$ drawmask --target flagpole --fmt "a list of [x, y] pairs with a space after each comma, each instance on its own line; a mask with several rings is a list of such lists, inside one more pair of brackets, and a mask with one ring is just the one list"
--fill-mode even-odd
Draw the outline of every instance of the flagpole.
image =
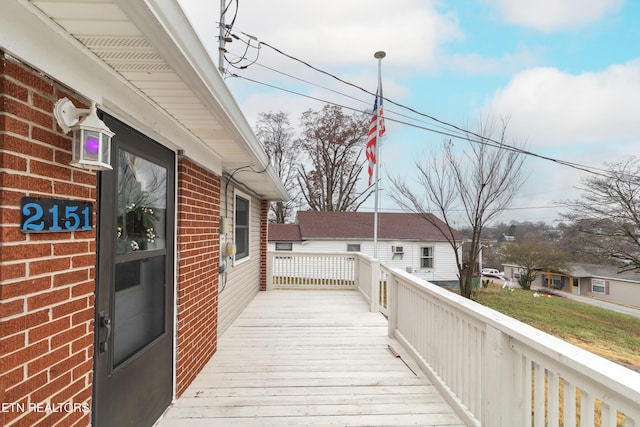
[[378, 89], [376, 93], [376, 97], [380, 96], [380, 101], [377, 105], [376, 114], [376, 133], [375, 156], [375, 176], [374, 199], [374, 259], [378, 259], [378, 246], [377, 242], [378, 238], [378, 220], [379, 198], [379, 165], [380, 161], [379, 157], [380, 135], [380, 113], [382, 101], [381, 68], [382, 59], [387, 55], [384, 51], [376, 51], [374, 56], [378, 61]]

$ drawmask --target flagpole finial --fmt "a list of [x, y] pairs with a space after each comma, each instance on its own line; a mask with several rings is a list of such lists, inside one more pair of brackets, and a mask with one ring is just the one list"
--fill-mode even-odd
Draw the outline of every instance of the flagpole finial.
[[378, 51], [374, 53], [374, 58], [379, 59], [381, 59], [385, 57], [386, 55], [387, 54], [383, 51]]

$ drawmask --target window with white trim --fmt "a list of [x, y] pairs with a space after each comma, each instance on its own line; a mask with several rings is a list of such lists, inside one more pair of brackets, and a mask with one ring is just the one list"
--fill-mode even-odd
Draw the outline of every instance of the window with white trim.
[[278, 251], [292, 251], [292, 242], [276, 242], [275, 245], [275, 250]]
[[433, 268], [434, 263], [433, 262], [433, 247], [421, 247], [421, 251], [420, 264], [421, 268]]
[[359, 244], [347, 244], [347, 251], [350, 252], [360, 252], [361, 250], [361, 245]]
[[235, 260], [237, 261], [249, 257], [250, 251], [250, 197], [238, 192], [235, 193], [234, 214], [234, 241], [236, 248]]
[[594, 293], [598, 293], [605, 294], [606, 292], [606, 284], [605, 280], [592, 278], [591, 282], [592, 286], [592, 292]]

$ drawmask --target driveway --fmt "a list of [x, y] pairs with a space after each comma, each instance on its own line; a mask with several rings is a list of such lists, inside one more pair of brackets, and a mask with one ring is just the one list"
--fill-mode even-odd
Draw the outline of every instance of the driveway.
[[614, 311], [640, 318], [640, 309], [628, 306], [626, 306], [601, 300], [594, 298], [581, 296], [549, 288], [532, 286], [531, 290], [541, 291], [539, 292], [549, 293], [566, 298]]

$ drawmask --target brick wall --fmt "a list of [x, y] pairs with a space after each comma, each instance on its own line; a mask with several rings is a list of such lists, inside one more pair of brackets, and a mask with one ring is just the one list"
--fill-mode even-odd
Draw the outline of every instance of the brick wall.
[[268, 215], [270, 207], [269, 201], [265, 200], [261, 200], [260, 235], [260, 291], [266, 291], [267, 287], [267, 260], [268, 238]]
[[[95, 212], [96, 189], [96, 174], [68, 166], [71, 159], [71, 138], [60, 131], [52, 114], [54, 101], [67, 96], [78, 106], [83, 105], [68, 91], [0, 51], [0, 347], [0, 425], [7, 426], [89, 425], [92, 389], [94, 300], [96, 251], [95, 230], [36, 234], [20, 233], [20, 200], [24, 195], [93, 201]], [[72, 403], [77, 406], [50, 406]]]
[[181, 395], [214, 353], [217, 346], [218, 294], [220, 195], [220, 178], [187, 158], [181, 156], [178, 161], [178, 234], [177, 238], [178, 252], [178, 293], [177, 316], [178, 320], [177, 343], [177, 396]]

